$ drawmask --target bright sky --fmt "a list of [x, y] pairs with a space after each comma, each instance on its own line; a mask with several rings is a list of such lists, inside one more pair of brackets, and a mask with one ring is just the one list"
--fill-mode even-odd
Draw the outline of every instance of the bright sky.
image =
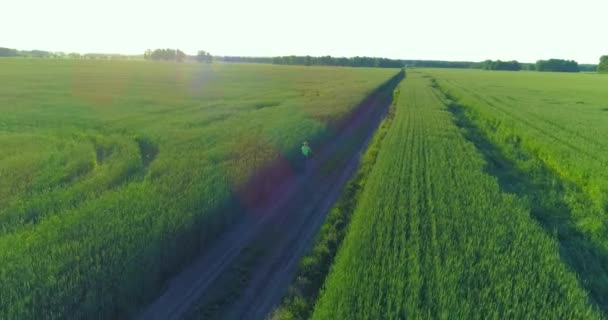
[[198, 49], [210, 51], [214, 55], [267, 56], [286, 55], [379, 56], [392, 58], [454, 60], [516, 59], [525, 63], [548, 58], [576, 59], [579, 63], [597, 63], [601, 55], [608, 54], [608, 0], [367, 0], [308, 0], [300, 1], [278, 0], [54, 0], [20, 0], [3, 2], [0, 14], [0, 46], [25, 50], [34, 49], [71, 52], [142, 53], [147, 48], [178, 48], [193, 55]]

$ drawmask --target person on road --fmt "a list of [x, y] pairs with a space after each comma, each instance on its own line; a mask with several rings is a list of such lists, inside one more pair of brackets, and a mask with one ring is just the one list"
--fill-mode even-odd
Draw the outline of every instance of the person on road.
[[301, 149], [303, 160], [303, 166], [304, 170], [306, 170], [307, 164], [312, 155], [312, 150], [307, 141], [304, 141], [302, 145]]

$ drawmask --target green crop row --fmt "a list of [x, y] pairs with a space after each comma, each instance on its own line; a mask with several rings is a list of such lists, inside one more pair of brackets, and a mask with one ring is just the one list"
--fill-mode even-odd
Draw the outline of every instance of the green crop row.
[[599, 319], [601, 315], [577, 279], [560, 258], [558, 243], [531, 216], [526, 202], [514, 195], [501, 192], [499, 182], [486, 171], [487, 163], [474, 144], [466, 139], [441, 95], [432, 85], [431, 79], [416, 72], [408, 72], [408, 78], [402, 83], [394, 121], [383, 142], [374, 167], [370, 174], [346, 235], [313, 313], [312, 319]]
[[168, 277], [210, 242], [250, 204], [240, 193], [242, 185], [260, 168], [277, 158], [292, 159], [303, 139], [310, 139], [317, 146], [331, 136], [334, 129], [366, 95], [396, 74], [397, 70], [301, 67], [229, 64], [202, 65], [127, 61], [52, 61], [23, 59], [0, 61], [0, 246], [0, 319], [88, 319], [127, 318], [159, 293]]

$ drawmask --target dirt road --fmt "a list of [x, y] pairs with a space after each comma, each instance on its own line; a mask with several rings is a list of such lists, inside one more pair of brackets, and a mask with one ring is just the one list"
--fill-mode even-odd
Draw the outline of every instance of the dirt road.
[[[220, 237], [208, 251], [171, 280], [168, 287], [162, 295], [139, 314], [138, 319], [183, 319], [198, 305], [199, 310], [216, 308], [212, 316], [223, 319], [264, 319], [281, 300], [297, 268], [299, 260], [310, 246], [326, 215], [333, 205], [348, 180], [356, 170], [360, 154], [364, 149], [386, 112], [391, 101], [393, 90], [402, 77], [398, 76], [364, 101], [344, 124], [334, 139], [317, 151], [304, 172], [296, 173], [290, 170], [281, 170], [280, 181], [274, 181], [270, 190], [243, 214], [243, 219]], [[244, 281], [236, 291], [222, 292], [223, 282], [235, 272], [235, 265], [243, 264], [243, 256], [252, 250], [256, 253], [247, 259]]]

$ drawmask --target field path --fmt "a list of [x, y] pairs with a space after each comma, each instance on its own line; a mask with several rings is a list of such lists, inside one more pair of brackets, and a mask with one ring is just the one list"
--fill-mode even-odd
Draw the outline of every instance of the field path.
[[[224, 319], [264, 319], [281, 300], [296, 270], [300, 258], [310, 246], [315, 235], [347, 182], [357, 169], [359, 157], [387, 111], [392, 98], [392, 92], [400, 80], [400, 76], [395, 78], [382, 89], [369, 96], [349, 118], [334, 139], [326, 144], [321, 150], [316, 150], [315, 156], [304, 173], [286, 175], [271, 190], [268, 200], [243, 214], [243, 218], [215, 241], [213, 246], [172, 279], [163, 294], [140, 313], [137, 319], [184, 319], [200, 301], [216, 301], [222, 276], [230, 273], [249, 251], [259, 249], [262, 243], [261, 251], [255, 251], [253, 260], [247, 262], [247, 280], [238, 291], [223, 299], [226, 303], [212, 316]], [[334, 170], [325, 170], [329, 164]]]

